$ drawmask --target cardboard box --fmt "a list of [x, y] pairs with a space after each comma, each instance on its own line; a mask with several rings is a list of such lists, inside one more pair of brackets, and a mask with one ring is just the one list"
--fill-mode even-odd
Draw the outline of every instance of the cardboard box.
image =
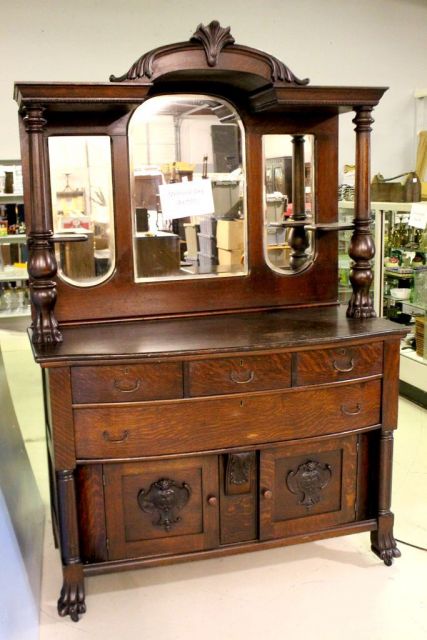
[[242, 264], [243, 252], [241, 249], [233, 250], [218, 249], [218, 260], [220, 266], [229, 266], [240, 265]]
[[244, 220], [218, 220], [217, 225], [217, 245], [218, 249], [222, 249], [232, 251], [239, 249], [243, 249], [244, 245]]

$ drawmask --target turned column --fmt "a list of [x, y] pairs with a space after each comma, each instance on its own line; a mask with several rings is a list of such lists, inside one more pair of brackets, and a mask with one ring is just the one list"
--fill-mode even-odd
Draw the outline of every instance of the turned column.
[[356, 112], [354, 120], [356, 136], [355, 202], [354, 232], [350, 243], [349, 254], [353, 262], [350, 272], [350, 280], [353, 291], [347, 310], [347, 317], [366, 318], [375, 317], [375, 313], [369, 292], [373, 277], [371, 261], [375, 253], [375, 249], [370, 228], [371, 219], [370, 212], [370, 138], [371, 126], [374, 121], [371, 115], [372, 107], [360, 107]]
[[[292, 220], [296, 222], [302, 222], [306, 220], [305, 207], [305, 174], [304, 145], [305, 141], [303, 135], [294, 135], [292, 139], [293, 147], [292, 170]], [[288, 240], [289, 244], [292, 249], [290, 257], [290, 265], [293, 270], [298, 270], [304, 265], [308, 257], [306, 251], [309, 244], [307, 233], [303, 225], [291, 228]]]
[[57, 269], [52, 240], [52, 219], [49, 205], [48, 182], [46, 172], [46, 163], [44, 137], [43, 133], [47, 122], [43, 115], [45, 109], [38, 104], [25, 108], [24, 124], [28, 137], [29, 161], [29, 175], [31, 210], [31, 224], [28, 236], [29, 257], [28, 266], [31, 299], [34, 311], [32, 325], [32, 341], [37, 344], [61, 342], [62, 338], [53, 312], [56, 301], [56, 285], [54, 279]]

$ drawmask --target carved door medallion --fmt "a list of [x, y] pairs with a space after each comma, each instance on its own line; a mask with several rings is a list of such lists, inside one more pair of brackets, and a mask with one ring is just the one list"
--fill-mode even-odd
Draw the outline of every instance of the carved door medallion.
[[299, 498], [298, 503], [305, 506], [308, 510], [320, 502], [322, 490], [326, 488], [331, 478], [332, 474], [331, 466], [328, 464], [323, 464], [317, 461], [311, 459], [300, 465], [294, 470], [289, 471], [286, 478], [286, 484], [289, 490]]
[[184, 482], [180, 486], [172, 480], [166, 478], [162, 478], [157, 481], [152, 483], [148, 491], [141, 489], [138, 494], [137, 498], [139, 506], [144, 512], [156, 514], [156, 518], [152, 521], [154, 526], [163, 527], [166, 532], [170, 531], [174, 524], [180, 521], [181, 517], [177, 514], [189, 501], [191, 494], [190, 486]]

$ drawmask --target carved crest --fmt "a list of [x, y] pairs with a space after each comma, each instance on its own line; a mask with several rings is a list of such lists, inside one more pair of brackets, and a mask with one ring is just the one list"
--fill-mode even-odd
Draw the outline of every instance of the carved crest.
[[[189, 42], [184, 42], [158, 47], [142, 55], [130, 68], [126, 73], [120, 76], [111, 75], [109, 80], [113, 82], [134, 81], [150, 81], [161, 75], [156, 69], [156, 63], [158, 59], [168, 57], [180, 52], [188, 52], [192, 49], [203, 48], [205, 53], [208, 67], [216, 67], [222, 50], [226, 47], [252, 60], [261, 60], [268, 64], [270, 71], [270, 81], [296, 85], [308, 85], [309, 79], [300, 79], [282, 62], [273, 56], [259, 50], [249, 47], [235, 44], [235, 40], [230, 31], [230, 27], [222, 27], [218, 21], [214, 20], [206, 26], [200, 23]], [[177, 65], [176, 72], [181, 69]]]
[[304, 505], [308, 510], [321, 500], [321, 492], [328, 484], [332, 476], [331, 465], [321, 463], [313, 460], [309, 460], [302, 464], [295, 470], [289, 472], [286, 479], [286, 483], [288, 488], [292, 493], [300, 496], [299, 504]]
[[182, 520], [177, 514], [189, 501], [191, 494], [191, 487], [185, 482], [180, 486], [170, 479], [162, 478], [152, 484], [147, 493], [143, 488], [139, 492], [137, 498], [139, 506], [144, 512], [157, 514], [158, 519], [153, 520], [153, 526], [163, 527], [168, 533], [174, 524]]
[[200, 41], [205, 50], [208, 65], [212, 67], [216, 65], [221, 51], [227, 44], [234, 44], [235, 40], [230, 31], [230, 27], [222, 28], [217, 20], [213, 20], [208, 26], [200, 24], [191, 38], [190, 41]]

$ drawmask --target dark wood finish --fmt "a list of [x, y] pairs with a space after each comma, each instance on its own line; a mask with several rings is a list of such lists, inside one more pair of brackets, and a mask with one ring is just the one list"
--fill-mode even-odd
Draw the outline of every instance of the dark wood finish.
[[105, 525], [104, 494], [103, 474], [102, 465], [98, 464], [78, 466], [75, 472], [78, 516], [80, 540], [80, 554], [83, 562], [102, 562], [108, 560], [107, 549], [107, 537]]
[[296, 385], [306, 385], [324, 383], [329, 383], [335, 381], [352, 379], [381, 374], [383, 369], [383, 346], [381, 342], [367, 345], [358, 345], [333, 349], [320, 349], [298, 353], [296, 359]]
[[73, 403], [80, 403], [126, 402], [174, 398], [179, 398], [183, 396], [182, 367], [178, 362], [118, 366], [100, 366], [72, 367], [71, 372]]
[[[109, 558], [114, 559], [171, 553], [179, 553], [200, 550], [217, 546], [219, 531], [219, 518], [218, 505], [208, 502], [209, 498], [218, 496], [217, 456], [209, 456], [197, 458], [152, 462], [116, 464], [105, 465], [104, 470], [106, 486], [106, 513], [107, 533], [109, 541]], [[138, 497], [142, 489], [147, 493], [153, 484], [164, 478], [171, 479], [177, 486], [185, 483], [189, 488], [190, 498], [180, 510], [176, 510], [176, 500], [168, 491], [168, 497], [153, 504], [150, 510], [140, 508]], [[174, 507], [173, 512], [175, 521], [170, 525], [170, 529], [162, 525], [162, 516], [165, 512], [165, 505]]]
[[337, 433], [378, 424], [380, 420], [381, 381], [377, 380], [364, 383], [355, 383], [334, 387], [311, 390], [298, 389], [289, 392], [260, 394], [225, 398], [176, 401], [136, 405], [81, 409], [75, 410], [76, 454], [79, 459], [120, 458], [131, 456], [171, 454], [201, 451], [208, 449], [233, 447], [237, 441], [241, 446], [292, 439], [297, 433], [300, 438], [331, 433]]
[[220, 456], [219, 478], [220, 484], [220, 541], [221, 545], [233, 544], [246, 541], [256, 540], [258, 536], [258, 461], [255, 451], [232, 453]]
[[[373, 246], [369, 228], [369, 163], [371, 114], [385, 88], [308, 86], [272, 55], [236, 43], [229, 30], [215, 22], [199, 26], [189, 42], [160, 47], [140, 57], [127, 73], [108, 84], [24, 83], [17, 85], [26, 213], [30, 242], [29, 268], [33, 311], [31, 337], [36, 360], [45, 368], [45, 396], [54, 527], [59, 531], [64, 580], [57, 611], [76, 620], [84, 611], [84, 575], [211, 557], [371, 530], [372, 549], [388, 564], [399, 555], [393, 536], [393, 515], [391, 511], [392, 436], [397, 416], [398, 344], [404, 328], [374, 317], [369, 295]], [[180, 254], [172, 246], [176, 236], [134, 238], [134, 203], [155, 208], [155, 188], [140, 188], [143, 179], [131, 183], [128, 130], [134, 111], [148, 98], [168, 94], [213, 95], [231, 103], [241, 121], [245, 152], [248, 275], [171, 279], [166, 275], [180, 272]], [[101, 135], [110, 137], [114, 202], [115, 271], [98, 286], [78, 287], [57, 277], [52, 228], [48, 152], [49, 136]], [[272, 271], [264, 256], [264, 196], [263, 135], [286, 134], [294, 138], [293, 218], [289, 223], [293, 273], [289, 276]], [[347, 310], [337, 304], [337, 232], [338, 114], [356, 110], [356, 216], [351, 246], [353, 295]], [[305, 215], [303, 134], [314, 137], [312, 220]], [[146, 243], [158, 243], [159, 264], [147, 263]], [[144, 210], [136, 221], [138, 234], [148, 225]], [[316, 240], [314, 259], [307, 260], [308, 238]], [[139, 274], [153, 278], [148, 282], [135, 282], [134, 263]]]
[[[306, 219], [305, 204], [305, 176], [304, 145], [305, 141], [303, 135], [293, 135], [292, 140], [293, 147], [292, 164], [292, 200], [293, 206], [292, 221], [298, 222], [302, 222]], [[309, 245], [308, 235], [304, 226], [297, 226], [290, 229], [288, 241], [292, 251], [290, 257], [290, 264], [291, 268], [297, 271], [303, 267], [308, 258], [306, 251]]]
[[371, 116], [372, 108], [368, 107], [363, 107], [356, 110], [356, 116], [353, 121], [356, 125], [356, 167], [355, 190], [355, 229], [351, 241], [349, 254], [353, 261], [350, 276], [353, 292], [348, 307], [347, 313], [349, 317], [374, 317], [375, 313], [369, 291], [373, 277], [371, 266], [371, 261], [374, 256], [375, 250], [370, 228], [370, 139], [371, 125], [374, 121]]
[[197, 360], [190, 362], [188, 367], [189, 385], [189, 396], [201, 396], [273, 389], [281, 389], [289, 387], [291, 383], [290, 354], [273, 354], [268, 356], [253, 356], [238, 358], [227, 358], [203, 360]]

